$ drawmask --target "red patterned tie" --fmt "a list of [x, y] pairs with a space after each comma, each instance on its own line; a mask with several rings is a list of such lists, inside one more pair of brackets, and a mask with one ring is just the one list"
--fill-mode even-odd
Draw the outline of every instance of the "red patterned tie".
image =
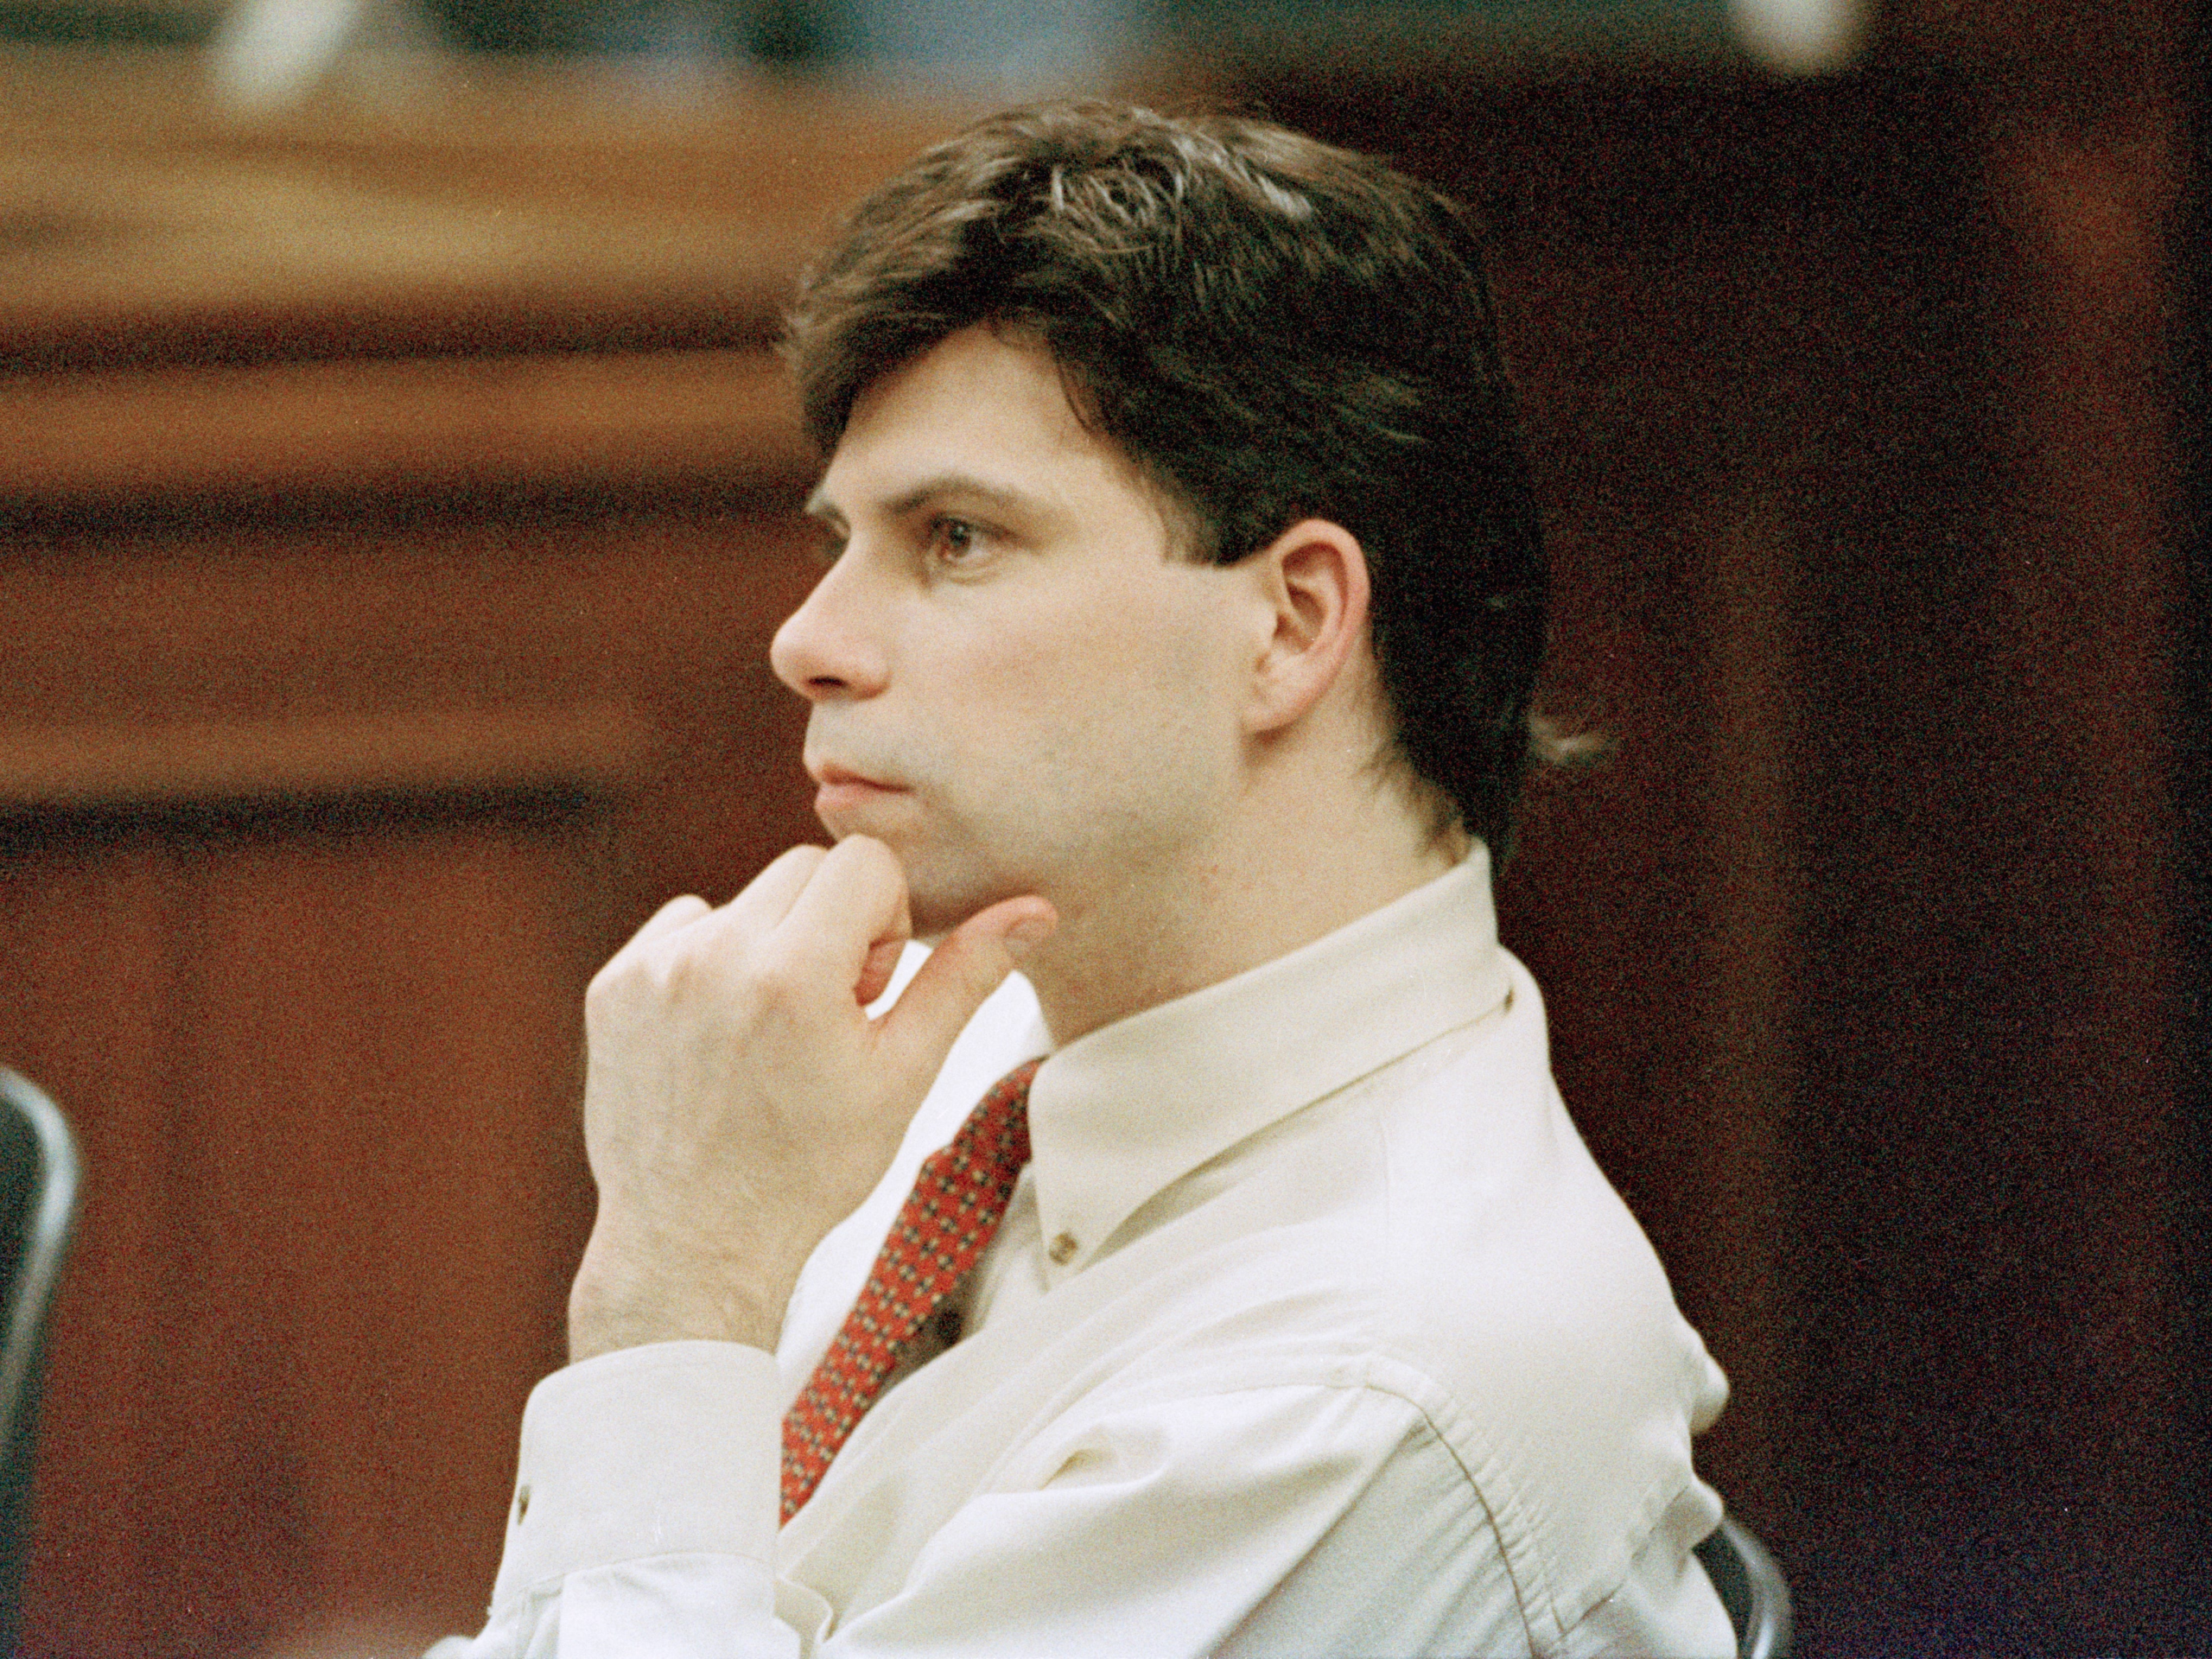
[[1026, 1109], [1030, 1084], [1042, 1060], [1032, 1060], [1015, 1069], [988, 1091], [950, 1142], [925, 1160], [849, 1314], [783, 1421], [782, 1517], [787, 1522], [808, 1500], [830, 1465], [898, 1363], [899, 1354], [977, 1262], [998, 1225], [1030, 1150]]

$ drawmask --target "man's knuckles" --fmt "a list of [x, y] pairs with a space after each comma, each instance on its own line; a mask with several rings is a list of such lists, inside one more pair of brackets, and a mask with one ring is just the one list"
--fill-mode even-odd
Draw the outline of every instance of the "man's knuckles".
[[694, 930], [658, 941], [647, 949], [620, 955], [601, 969], [586, 988], [585, 1010], [588, 1021], [670, 1019], [708, 1015], [741, 1018], [749, 1008], [785, 1017], [810, 1007], [836, 1007], [840, 997], [849, 1003], [852, 988], [825, 981], [820, 961], [787, 938]]
[[749, 954], [747, 959], [736, 967], [730, 987], [732, 992], [766, 1015], [784, 1020], [832, 1006], [836, 988], [825, 982], [817, 967], [785, 950], [766, 948]]
[[811, 843], [803, 843], [786, 849], [765, 868], [756, 882], [778, 878], [788, 872], [809, 876], [830, 855], [830, 850]]

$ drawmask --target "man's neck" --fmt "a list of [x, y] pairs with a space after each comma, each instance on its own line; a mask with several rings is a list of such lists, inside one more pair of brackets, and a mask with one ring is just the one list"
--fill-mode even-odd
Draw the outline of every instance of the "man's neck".
[[1420, 812], [1388, 789], [1367, 791], [1332, 809], [1307, 804], [1294, 814], [1261, 817], [1267, 830], [1208, 849], [1180, 873], [1131, 872], [1117, 887], [1064, 918], [1059, 931], [1024, 965], [1056, 1044], [1065, 1044], [1115, 1021], [1249, 970], [1336, 931], [1445, 874], [1466, 854], [1463, 836], [1433, 836]]

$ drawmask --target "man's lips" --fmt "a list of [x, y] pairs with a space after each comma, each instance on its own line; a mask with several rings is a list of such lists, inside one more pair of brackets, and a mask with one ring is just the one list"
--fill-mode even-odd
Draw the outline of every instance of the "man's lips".
[[841, 766], [825, 764], [811, 770], [818, 785], [816, 801], [817, 813], [826, 813], [868, 805], [906, 792], [903, 787], [862, 775]]

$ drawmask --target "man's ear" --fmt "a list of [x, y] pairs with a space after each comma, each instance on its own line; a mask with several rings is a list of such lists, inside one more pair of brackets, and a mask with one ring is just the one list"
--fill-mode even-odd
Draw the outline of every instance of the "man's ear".
[[1336, 683], [1367, 643], [1370, 588], [1364, 553], [1357, 539], [1340, 525], [1324, 518], [1301, 519], [1249, 559], [1247, 567], [1258, 585], [1261, 601], [1272, 609], [1273, 627], [1255, 664], [1246, 722], [1255, 735], [1294, 725]]

